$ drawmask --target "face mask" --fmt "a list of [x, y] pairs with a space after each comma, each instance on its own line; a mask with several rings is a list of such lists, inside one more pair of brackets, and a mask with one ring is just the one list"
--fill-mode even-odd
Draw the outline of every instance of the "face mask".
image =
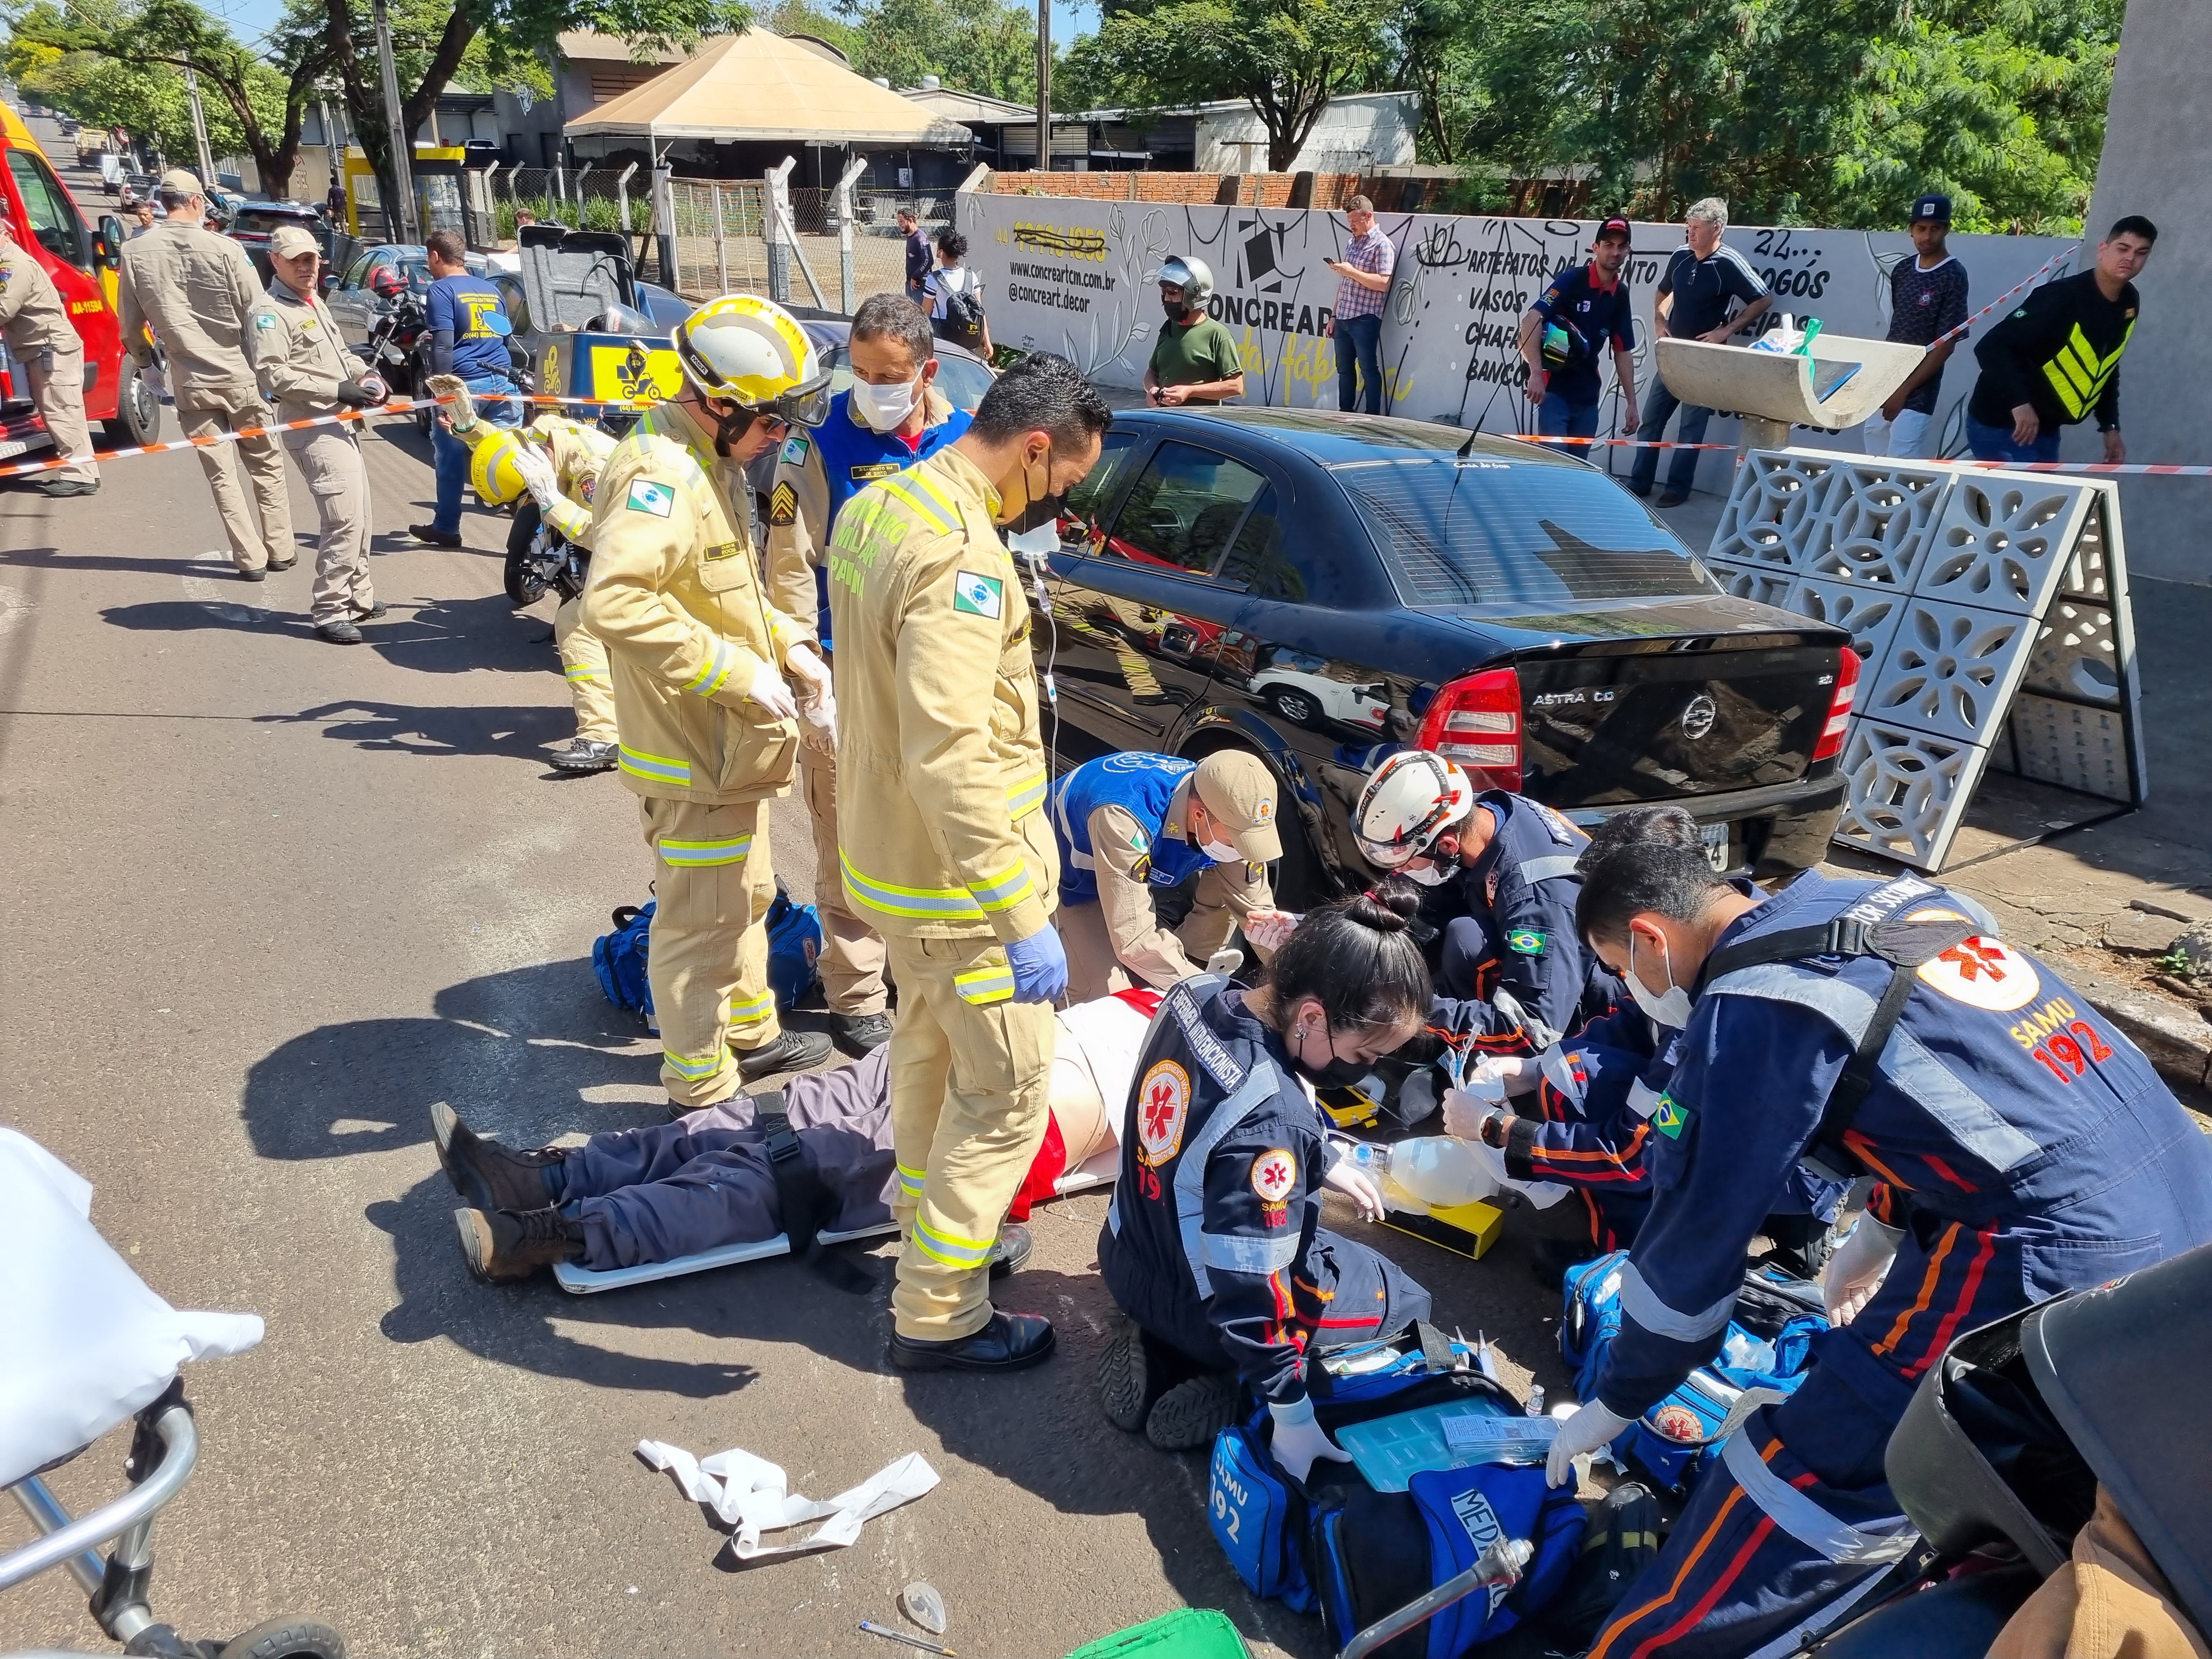
[[1455, 869], [1442, 861], [1432, 859], [1425, 867], [1407, 866], [1400, 872], [1419, 884], [1428, 887], [1438, 887], [1449, 881], [1455, 872]]
[[878, 433], [890, 433], [909, 416], [921, 396], [921, 380], [917, 380], [890, 385], [875, 385], [855, 379], [850, 389], [851, 406], [871, 429]]
[[1301, 1077], [1317, 1088], [1349, 1089], [1363, 1081], [1371, 1069], [1369, 1064], [1337, 1058], [1331, 1043], [1328, 1062], [1316, 1066], [1301, 1057], [1301, 1051], [1309, 1039], [1294, 1036], [1286, 1046], [1293, 1067]]
[[1671, 956], [1662, 939], [1662, 964], [1668, 977], [1668, 988], [1662, 994], [1653, 994], [1645, 988], [1635, 971], [1636, 935], [1630, 934], [1629, 971], [1626, 976], [1628, 990], [1639, 1009], [1658, 1024], [1675, 1030], [1685, 1028], [1691, 1012], [1692, 1000], [1687, 990], [1672, 982]]
[[1200, 851], [1215, 864], [1219, 865], [1242, 861], [1242, 855], [1233, 844], [1208, 842], [1200, 842], [1199, 846]]
[[[1064, 495], [1030, 495], [1028, 502], [1012, 519], [1000, 521], [1002, 529], [1018, 535], [1044, 525], [1055, 522], [1063, 512]], [[1049, 486], [1051, 453], [1048, 451], [1042, 464], [1045, 483]], [[1025, 493], [1029, 493], [1026, 469], [1024, 477]]]
[[1180, 298], [1162, 295], [1163, 310], [1170, 320], [1180, 321], [1186, 309]]
[[699, 407], [716, 423], [715, 441], [718, 452], [726, 455], [745, 436], [760, 416], [757, 410], [733, 404], [727, 414], [702, 400]]

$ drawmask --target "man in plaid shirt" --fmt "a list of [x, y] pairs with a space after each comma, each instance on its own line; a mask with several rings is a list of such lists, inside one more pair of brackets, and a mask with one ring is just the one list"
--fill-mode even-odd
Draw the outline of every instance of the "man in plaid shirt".
[[1352, 410], [1361, 392], [1358, 377], [1364, 376], [1364, 410], [1370, 414], [1381, 414], [1382, 386], [1379, 349], [1382, 314], [1395, 267], [1395, 247], [1389, 240], [1376, 229], [1373, 204], [1365, 195], [1354, 195], [1346, 205], [1346, 218], [1352, 234], [1344, 258], [1326, 263], [1340, 278], [1328, 334], [1336, 341], [1340, 410]]

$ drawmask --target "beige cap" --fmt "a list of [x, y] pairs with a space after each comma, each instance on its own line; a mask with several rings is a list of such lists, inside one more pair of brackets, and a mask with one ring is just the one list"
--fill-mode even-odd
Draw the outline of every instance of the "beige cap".
[[204, 188], [197, 176], [189, 171], [182, 168], [173, 168], [162, 173], [158, 180], [160, 188], [188, 195], [205, 195]]
[[1274, 776], [1257, 757], [1243, 750], [1219, 750], [1200, 760], [1194, 775], [1194, 787], [1208, 815], [1221, 823], [1242, 857], [1250, 862], [1265, 862], [1281, 857], [1282, 848], [1275, 822], [1278, 793]]
[[290, 258], [307, 252], [322, 252], [321, 245], [312, 233], [300, 226], [286, 225], [277, 228], [271, 234], [269, 246], [272, 257], [278, 258]]

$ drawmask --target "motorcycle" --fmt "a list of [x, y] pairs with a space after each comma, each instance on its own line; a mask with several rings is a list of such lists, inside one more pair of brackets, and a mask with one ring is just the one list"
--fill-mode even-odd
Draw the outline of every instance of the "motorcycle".
[[541, 511], [536, 501], [526, 498], [518, 507], [508, 539], [504, 574], [504, 589], [516, 609], [528, 608], [543, 598], [549, 588], [558, 593], [562, 603], [580, 594], [588, 578], [590, 554], [543, 522]]
[[[386, 380], [396, 395], [414, 396], [427, 377], [421, 368], [420, 356], [427, 344], [428, 327], [424, 310], [413, 295], [404, 277], [395, 270], [380, 270], [372, 289], [386, 307], [364, 343], [355, 349]], [[427, 441], [431, 433], [434, 413], [426, 407], [416, 410], [414, 417], [418, 429]]]

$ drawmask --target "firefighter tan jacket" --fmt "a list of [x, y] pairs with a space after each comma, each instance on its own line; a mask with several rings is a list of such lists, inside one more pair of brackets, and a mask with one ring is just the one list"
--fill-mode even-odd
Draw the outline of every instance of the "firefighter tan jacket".
[[541, 414], [522, 434], [549, 450], [560, 498], [554, 508], [541, 508], [543, 520], [568, 540], [592, 551], [590, 536], [599, 480], [617, 447], [617, 441], [595, 426], [556, 415]]
[[714, 453], [712, 437], [680, 404], [665, 403], [647, 413], [609, 458], [600, 475], [588, 540], [593, 553], [582, 622], [606, 644], [613, 678], [622, 781], [641, 796], [717, 805], [763, 799], [788, 791], [798, 743], [796, 722], [771, 716], [747, 694], [761, 663], [778, 665], [805, 632], [768, 605], [750, 538], [744, 472]]
[[[811, 438], [800, 445], [785, 447], [787, 458], [796, 449], [799, 460], [781, 459], [775, 477], [776, 486], [790, 485], [792, 495], [787, 508], [778, 495], [767, 527], [769, 588], [771, 602], [787, 615], [805, 623], [811, 638], [816, 632], [819, 608], [815, 569], [824, 565], [830, 537], [831, 490], [819, 438]], [[932, 385], [924, 390], [925, 428], [940, 426], [955, 414], [953, 404]], [[844, 412], [831, 417], [860, 424], [848, 398]], [[905, 463], [884, 463], [890, 472], [902, 470]]]
[[[272, 282], [251, 313], [245, 337], [246, 356], [255, 370], [261, 393], [276, 404], [278, 420], [288, 422], [331, 415], [340, 410], [338, 389], [364, 368], [343, 345], [337, 325], [319, 295], [302, 296], [280, 278]], [[285, 432], [283, 441], [289, 448], [302, 448], [318, 434], [313, 430]]]
[[65, 349], [78, 339], [66, 307], [52, 282], [33, 255], [0, 231], [0, 332], [15, 355], [27, 356], [50, 349]]
[[241, 393], [258, 397], [255, 373], [246, 359], [244, 340], [264, 287], [240, 243], [198, 226], [187, 226], [179, 216], [127, 242], [122, 250], [118, 282], [118, 301], [124, 346], [141, 368], [154, 362], [153, 346], [145, 337], [149, 327], [166, 354], [167, 381], [179, 399], [190, 405], [196, 393], [211, 394], [220, 401]]
[[833, 532], [829, 565], [833, 626], [837, 644], [838, 802], [843, 884], [857, 914], [886, 935], [1023, 939], [1046, 927], [1058, 881], [1058, 857], [1043, 805], [1048, 781], [1029, 640], [1030, 613], [993, 515], [999, 498], [980, 470], [955, 447], [869, 487], [844, 507]]

